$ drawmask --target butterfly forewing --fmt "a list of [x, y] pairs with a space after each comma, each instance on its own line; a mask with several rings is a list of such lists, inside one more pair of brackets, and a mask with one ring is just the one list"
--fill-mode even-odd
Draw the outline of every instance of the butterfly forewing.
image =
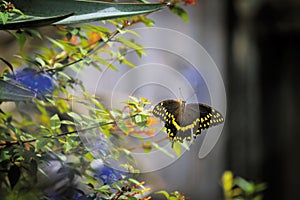
[[175, 125], [176, 124], [178, 124], [179, 126], [181, 119], [181, 105], [180, 101], [172, 100], [167, 100], [159, 103], [154, 107], [153, 111], [153, 115], [158, 118], [165, 123], [166, 132], [172, 140], [174, 139], [178, 131]]
[[165, 122], [172, 118], [171, 116], [173, 116], [174, 117], [176, 122], [179, 123], [180, 123], [181, 119], [181, 104], [179, 101], [173, 100], [167, 100], [159, 103], [154, 107], [153, 111], [153, 115], [158, 118], [164, 122]]

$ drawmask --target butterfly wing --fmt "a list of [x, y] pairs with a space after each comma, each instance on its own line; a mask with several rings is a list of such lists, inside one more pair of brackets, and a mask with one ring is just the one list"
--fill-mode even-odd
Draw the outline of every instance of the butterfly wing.
[[210, 127], [215, 126], [223, 122], [224, 120], [220, 112], [217, 111], [213, 108], [207, 105], [203, 104], [195, 103], [191, 103], [193, 104], [188, 104], [183, 108], [182, 113], [182, 117], [180, 122], [180, 126], [178, 130], [176, 135], [173, 140], [182, 142], [185, 139], [189, 141], [192, 137], [196, 138], [197, 135], [201, 134], [201, 131]]
[[176, 124], [180, 125], [181, 117], [181, 105], [180, 101], [172, 100], [166, 100], [157, 104], [152, 111], [154, 116], [159, 119], [165, 123], [165, 127], [168, 134], [171, 139], [174, 139], [178, 131], [178, 130], [175, 125]]
[[204, 104], [194, 103], [192, 104], [188, 104], [185, 109], [183, 115], [182, 126], [186, 126], [190, 125], [193, 130], [193, 135], [194, 139], [197, 135], [201, 134], [201, 131], [210, 127], [215, 126], [221, 124], [224, 120], [224, 119], [220, 112], [209, 106]]
[[171, 100], [167, 100], [159, 103], [154, 107], [153, 112], [152, 110], [154, 116], [158, 118], [162, 121], [166, 123], [170, 118], [171, 120], [172, 116], [174, 117], [176, 122], [179, 123], [181, 119], [180, 120], [181, 112], [181, 108], [180, 110], [181, 105], [179, 101]]

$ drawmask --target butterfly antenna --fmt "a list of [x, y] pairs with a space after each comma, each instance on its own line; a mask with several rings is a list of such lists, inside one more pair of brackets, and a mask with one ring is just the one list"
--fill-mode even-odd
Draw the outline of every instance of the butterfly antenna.
[[187, 98], [186, 102], [187, 101], [191, 99], [192, 99], [193, 96], [196, 96], [197, 97], [195, 92], [194, 92]]
[[179, 93], [181, 98], [179, 99], [184, 99], [184, 98], [181, 88], [179, 86]]
[[183, 89], [179, 88], [179, 92], [181, 99], [183, 99], [184, 102], [188, 102], [192, 97], [196, 95], [196, 94], [195, 90], [186, 100], [184, 97], [184, 96], [182, 92], [182, 90]]

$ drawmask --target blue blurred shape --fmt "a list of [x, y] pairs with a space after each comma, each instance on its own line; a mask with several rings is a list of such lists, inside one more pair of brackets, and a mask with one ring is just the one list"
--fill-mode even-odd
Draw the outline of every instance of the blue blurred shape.
[[20, 84], [26, 88], [29, 89], [35, 93], [39, 95], [39, 94], [43, 94], [43, 95], [52, 93], [55, 85], [53, 80], [52, 77], [45, 73], [38, 71], [35, 70], [31, 68], [25, 68], [21, 71], [16, 72], [15, 76], [15, 80]]
[[122, 179], [121, 173], [116, 170], [113, 169], [106, 166], [102, 166], [99, 170], [97, 175], [103, 182], [103, 184], [111, 184], [118, 181]]

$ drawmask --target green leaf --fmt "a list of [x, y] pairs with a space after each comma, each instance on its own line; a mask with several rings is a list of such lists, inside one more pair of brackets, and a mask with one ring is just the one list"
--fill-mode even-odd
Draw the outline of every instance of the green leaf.
[[89, 152], [85, 154], [84, 157], [89, 161], [93, 161], [94, 158], [92, 154], [90, 153], [92, 152]]
[[114, 38], [119, 41], [125, 45], [135, 50], [140, 57], [144, 54], [145, 54], [145, 51], [142, 46], [139, 45], [133, 42], [128, 40], [121, 36], [118, 36]]
[[142, 185], [144, 184], [142, 184], [138, 181], [132, 178], [129, 178], [128, 180], [133, 183], [137, 185], [139, 185], [139, 188], [140, 186], [143, 190], [144, 189], [146, 188]]
[[20, 19], [18, 18], [11, 20], [9, 20], [6, 24], [0, 23], [0, 30], [14, 30], [26, 28], [38, 27], [50, 25], [54, 23], [70, 16], [74, 14], [72, 13], [68, 13], [64, 15], [53, 16], [47, 17], [29, 16], [24, 17]]
[[16, 38], [20, 48], [22, 50], [25, 44], [26, 40], [26, 35], [24, 31], [20, 31], [22, 32], [15, 32], [17, 33], [13, 35], [16, 37]]
[[134, 63], [129, 62], [126, 58], [122, 56], [121, 60], [120, 58], [120, 63], [126, 64], [127, 65], [133, 68], [137, 67], [133, 64]]
[[180, 142], [174, 142], [173, 147], [173, 149], [175, 153], [177, 156], [178, 158], [181, 154], [182, 150], [182, 146]]
[[24, 17], [24, 13], [18, 9], [14, 8], [13, 8], [12, 12], [15, 13], [20, 14], [18, 15], [23, 15]]
[[152, 146], [156, 148], [158, 150], [164, 153], [172, 158], [174, 158], [174, 155], [169, 152], [165, 149], [161, 147], [156, 143], [152, 143]]
[[46, 63], [45, 62], [42, 58], [38, 57], [36, 57], [35, 60], [38, 64], [39, 62], [39, 64], [41, 67], [45, 66]]
[[0, 17], [2, 21], [3, 24], [5, 25], [7, 23], [8, 19], [8, 13], [6, 12], [0, 12]]
[[52, 130], [54, 130], [60, 128], [61, 124], [59, 116], [57, 114], [53, 115], [50, 119], [50, 126]]
[[266, 189], [267, 187], [265, 183], [260, 183], [256, 185], [255, 186], [255, 192], [260, 192]]
[[131, 196], [126, 197], [130, 200], [137, 200], [137, 198], [132, 196]]
[[139, 99], [138, 98], [133, 96], [129, 96], [129, 98], [133, 100], [134, 102], [138, 103], [139, 101]]
[[46, 38], [52, 43], [58, 47], [62, 50], [65, 50], [65, 46], [63, 44], [56, 40], [49, 37]]
[[168, 193], [169, 192], [163, 191], [159, 191], [157, 192], [155, 193], [157, 194], [159, 194], [164, 195], [168, 200], [170, 196]]
[[36, 37], [40, 39], [42, 39], [42, 37], [39, 31], [32, 29], [27, 29], [26, 31], [30, 33], [31, 35]]
[[242, 190], [248, 194], [250, 194], [254, 193], [255, 189], [254, 184], [249, 182], [244, 179], [240, 177], [236, 177], [238, 178], [235, 178], [235, 184], [241, 188]]
[[107, 67], [112, 69], [116, 71], [118, 71], [117, 67], [107, 61], [99, 56], [95, 58], [96, 61], [102, 64]]
[[65, 148], [66, 152], [68, 152], [72, 149], [74, 145], [74, 141], [70, 138], [68, 137], [67, 139]]
[[171, 6], [169, 7], [172, 12], [177, 15], [181, 18], [182, 18], [183, 21], [188, 22], [188, 16], [186, 11], [182, 8], [178, 6]]
[[82, 121], [82, 120], [81, 116], [76, 113], [72, 112], [68, 112], [70, 113], [66, 113], [75, 120], [74, 121], [78, 122]]
[[24, 101], [33, 99], [35, 96], [35, 95], [32, 91], [15, 84], [5, 81], [0, 79], [0, 101]]
[[104, 185], [99, 188], [95, 188], [94, 190], [98, 192], [102, 193], [106, 194], [104, 193], [109, 193], [110, 191], [110, 186], [108, 185]]
[[117, 122], [118, 127], [128, 136], [130, 131], [130, 127], [129, 129], [127, 122], [126, 124], [126, 121], [121, 120]]
[[110, 34], [110, 30], [107, 28], [100, 26], [95, 26], [88, 24], [86, 24], [86, 28], [90, 30], [92, 30], [96, 32], [100, 32], [101, 34], [101, 32], [106, 34]]
[[146, 4], [142, 3], [114, 3], [90, 1], [59, 0], [11, 0], [15, 7], [22, 11], [26, 16], [22, 18], [15, 18], [9, 21], [5, 24], [0, 24], [0, 29], [18, 29], [22, 28], [29, 27], [43, 26], [52, 24], [56, 25], [61, 24], [70, 24], [87, 22], [96, 21], [115, 18], [125, 17], [144, 14], [156, 11], [166, 7], [165, 3]]
[[63, 120], [59, 122], [61, 122], [61, 124], [70, 125], [77, 125], [72, 121], [67, 120]]
[[37, 139], [37, 147], [36, 145], [37, 150], [39, 150], [45, 147], [51, 140], [52, 139], [46, 138], [41, 138]]
[[105, 113], [107, 112], [104, 110], [104, 106], [96, 99], [95, 98], [91, 98], [91, 100], [95, 105], [95, 106], [99, 108]]
[[16, 165], [12, 165], [9, 170], [8, 172], [8, 176], [11, 188], [13, 189], [14, 187], [17, 183], [20, 177], [21, 173], [21, 172], [20, 168]]

